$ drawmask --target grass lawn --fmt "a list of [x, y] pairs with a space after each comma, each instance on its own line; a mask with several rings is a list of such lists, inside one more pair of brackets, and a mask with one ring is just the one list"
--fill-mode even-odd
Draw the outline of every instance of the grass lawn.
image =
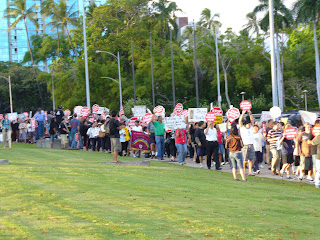
[[[249, 178], [250, 183], [234, 182], [231, 174], [152, 161], [150, 167], [102, 165], [98, 163], [112, 160], [110, 154], [93, 152], [38, 149], [34, 146], [14, 143], [13, 149], [0, 150], [0, 158], [9, 159], [10, 165], [0, 165], [0, 239], [190, 239], [320, 239], [320, 191], [312, 185], [262, 178]], [[120, 160], [133, 160], [125, 157]]]

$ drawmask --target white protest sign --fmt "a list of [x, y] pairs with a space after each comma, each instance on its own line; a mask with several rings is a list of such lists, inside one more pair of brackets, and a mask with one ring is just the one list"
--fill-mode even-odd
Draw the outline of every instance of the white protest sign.
[[145, 105], [136, 105], [138, 106], [134, 106], [134, 110], [133, 114], [134, 112], [134, 117], [144, 117], [146, 113], [146, 109], [147, 109]]
[[314, 125], [316, 120], [317, 120], [317, 116], [316, 114], [311, 112], [305, 111], [300, 110], [299, 113], [303, 119], [305, 123], [306, 122], [312, 125]]
[[180, 129], [185, 129], [186, 127], [185, 120], [184, 116], [176, 116], [172, 117], [166, 117], [164, 118], [165, 128], [167, 130], [175, 130], [179, 128]]
[[100, 115], [105, 111], [105, 107], [99, 107], [97, 112], [96, 113]]
[[14, 121], [17, 120], [18, 116], [17, 112], [13, 112], [15, 113], [8, 113], [7, 116], [8, 114], [8, 118], [10, 121]]
[[280, 108], [276, 106], [275, 106], [271, 108], [270, 109], [270, 115], [275, 119], [280, 117], [281, 116], [281, 112], [282, 112]]
[[227, 124], [225, 123], [221, 123], [223, 124], [219, 124], [219, 128], [221, 132], [227, 132]]
[[273, 119], [269, 111], [262, 111], [260, 119], [260, 122], [266, 122], [271, 119]]
[[206, 121], [206, 115], [208, 111], [207, 108], [190, 108], [188, 109], [189, 113], [189, 117], [188, 115], [189, 122], [193, 122]]

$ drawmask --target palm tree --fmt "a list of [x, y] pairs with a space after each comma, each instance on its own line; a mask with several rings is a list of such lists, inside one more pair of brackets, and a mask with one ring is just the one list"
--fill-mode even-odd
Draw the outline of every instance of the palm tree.
[[30, 43], [28, 28], [27, 20], [31, 21], [36, 27], [38, 29], [39, 25], [37, 21], [37, 17], [36, 10], [39, 7], [35, 4], [33, 5], [29, 8], [27, 8], [26, 0], [14, 0], [11, 6], [8, 7], [5, 11], [5, 18], [13, 18], [16, 20], [8, 27], [8, 31], [10, 31], [16, 27], [19, 22], [24, 22], [26, 32], [28, 49], [29, 50], [32, 64], [32, 67], [36, 70], [34, 63], [34, 61]]
[[67, 33], [68, 39], [73, 50], [75, 57], [78, 58], [77, 53], [70, 36], [70, 32], [68, 26], [72, 25], [74, 26], [78, 25], [78, 11], [73, 11], [74, 6], [77, 2], [75, 1], [69, 8], [67, 5], [67, 0], [61, 0], [58, 4], [53, 0], [45, 0], [42, 4], [43, 11], [42, 9], [43, 14], [47, 17], [51, 16], [51, 21], [46, 25], [52, 26], [52, 29], [63, 29]]
[[[276, 38], [276, 55], [277, 75], [278, 91], [279, 105], [282, 109], [284, 104], [283, 87], [283, 78], [281, 66], [280, 61], [279, 36], [280, 30], [284, 29], [289, 26], [293, 23], [293, 18], [292, 11], [283, 4], [283, 0], [274, 0], [274, 19]], [[269, 28], [269, 0], [259, 0], [260, 4], [253, 9], [253, 13], [256, 14], [260, 12], [265, 12], [265, 16], [261, 19], [260, 24], [261, 29], [265, 31]]]
[[259, 35], [259, 25], [256, 14], [252, 12], [246, 15], [247, 22], [248, 23], [243, 26], [245, 31], [249, 34], [250, 31], [252, 31], [252, 33], [257, 33], [255, 34]]
[[319, 53], [317, 37], [316, 33], [317, 29], [317, 24], [319, 20], [320, 16], [320, 0], [298, 0], [294, 5], [293, 9], [296, 14], [296, 23], [301, 24], [299, 23], [306, 24], [312, 23], [313, 27], [314, 42], [315, 54], [316, 77], [317, 88], [318, 98], [318, 103], [320, 107], [320, 72]]
[[205, 8], [201, 13], [201, 17], [199, 22], [198, 24], [204, 27], [213, 31], [214, 31], [215, 28], [219, 29], [221, 27], [221, 23], [218, 21], [214, 19], [221, 16], [217, 13], [213, 15], [212, 14], [211, 10], [207, 8]]

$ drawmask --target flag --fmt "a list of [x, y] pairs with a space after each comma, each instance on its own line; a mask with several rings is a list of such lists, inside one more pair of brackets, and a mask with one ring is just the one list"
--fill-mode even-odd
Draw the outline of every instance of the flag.
[[131, 131], [131, 149], [136, 150], [150, 151], [150, 149], [149, 136], [143, 132]]

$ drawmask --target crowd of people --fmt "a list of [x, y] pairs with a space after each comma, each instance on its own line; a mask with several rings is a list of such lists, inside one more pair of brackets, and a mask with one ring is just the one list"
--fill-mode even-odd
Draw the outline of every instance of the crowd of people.
[[[58, 110], [45, 114], [43, 110], [39, 109], [34, 116], [36, 123], [35, 128], [29, 119], [25, 120], [20, 119], [12, 122], [8, 119], [8, 115], [5, 115], [0, 124], [4, 148], [11, 147], [11, 142], [35, 143], [37, 139], [50, 138], [51, 148], [56, 139], [60, 139], [62, 148], [68, 148], [112, 153], [114, 162], [118, 162], [118, 156], [126, 156], [141, 157], [141, 153], [147, 158], [163, 160], [165, 156], [173, 161], [178, 158], [179, 164], [184, 165], [188, 156], [202, 168], [205, 160], [208, 169], [214, 168], [219, 171], [222, 165], [230, 164], [235, 182], [240, 180], [237, 175], [238, 169], [243, 182], [247, 182], [246, 175], [254, 176], [260, 173], [261, 168], [267, 167], [271, 174], [284, 178], [291, 179], [295, 177], [301, 181], [305, 180], [314, 183], [316, 187], [320, 188], [320, 136], [313, 137], [312, 132], [312, 125], [303, 121], [294, 126], [288, 123], [278, 122], [271, 120], [262, 123], [256, 122], [250, 112], [243, 111], [239, 118], [232, 122], [227, 119], [227, 131], [223, 132], [219, 129], [219, 124], [207, 123], [202, 121], [189, 123], [186, 118], [186, 128], [173, 131], [166, 131], [162, 116], [153, 115], [152, 120], [146, 125], [142, 126], [138, 119], [134, 122], [134, 126], [128, 127], [128, 120], [124, 115], [119, 117], [117, 111], [113, 111], [103, 119], [97, 115], [92, 115], [91, 119], [80, 117], [75, 114], [71, 116], [65, 116], [61, 105]], [[138, 150], [130, 149], [130, 139], [131, 131], [143, 132], [149, 136], [150, 151], [142, 152]], [[297, 131], [296, 137], [289, 141], [284, 135], [285, 129], [295, 127]], [[316, 120], [315, 125], [320, 125], [320, 120]]]

